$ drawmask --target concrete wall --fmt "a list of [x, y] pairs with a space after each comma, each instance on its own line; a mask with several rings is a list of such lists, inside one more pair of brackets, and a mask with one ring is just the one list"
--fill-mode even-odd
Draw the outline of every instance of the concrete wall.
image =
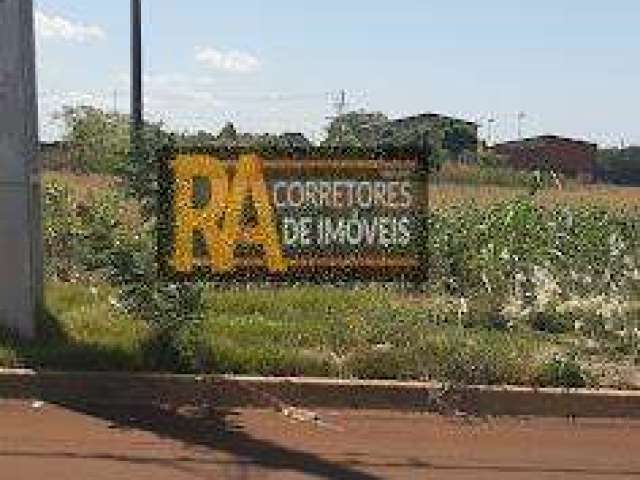
[[33, 30], [33, 0], [0, 0], [0, 322], [26, 336], [32, 336], [34, 332], [34, 319], [42, 294], [42, 271], [40, 223], [40, 189], [37, 150], [37, 104], [35, 76], [35, 60]]

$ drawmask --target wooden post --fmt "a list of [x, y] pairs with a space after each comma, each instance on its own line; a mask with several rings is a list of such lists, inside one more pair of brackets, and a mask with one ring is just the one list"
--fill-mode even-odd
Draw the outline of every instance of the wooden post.
[[33, 337], [35, 333], [35, 318], [42, 301], [42, 261], [40, 207], [40, 187], [38, 157], [37, 102], [35, 72], [34, 19], [32, 0], [0, 0], [0, 324], [10, 328], [25, 337]]

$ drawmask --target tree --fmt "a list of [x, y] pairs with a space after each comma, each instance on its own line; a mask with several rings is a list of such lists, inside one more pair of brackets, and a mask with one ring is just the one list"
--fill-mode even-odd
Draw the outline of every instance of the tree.
[[195, 134], [191, 134], [183, 133], [177, 136], [176, 140], [179, 146], [184, 147], [190, 147], [207, 145], [211, 145], [215, 144], [216, 140], [216, 136], [209, 132], [200, 130]]
[[63, 139], [69, 146], [71, 167], [76, 170], [89, 173], [114, 174], [123, 166], [129, 155], [129, 121], [127, 116], [119, 113], [107, 113], [97, 108], [89, 106], [70, 107], [66, 105], [60, 115], [65, 125], [65, 131]]
[[597, 175], [600, 180], [619, 184], [632, 185], [640, 185], [640, 147], [630, 147], [622, 150], [618, 149], [603, 149], [598, 152], [597, 163]]
[[454, 123], [444, 130], [444, 135], [443, 142], [442, 142], [444, 149], [452, 153], [457, 158], [466, 150], [474, 151], [477, 144], [477, 139], [475, 134], [472, 129], [465, 125]]
[[[112, 285], [118, 289], [120, 304], [133, 314], [147, 322], [151, 328], [152, 336], [148, 344], [158, 368], [177, 369], [184, 360], [180, 346], [181, 337], [193, 323], [202, 319], [206, 305], [204, 301], [205, 284], [198, 282], [173, 282], [163, 277], [157, 260], [168, 253], [159, 249], [158, 236], [167, 234], [170, 228], [168, 215], [158, 215], [160, 208], [168, 208], [166, 200], [168, 184], [160, 176], [159, 161], [166, 158], [165, 153], [175, 146], [176, 137], [162, 129], [162, 124], [144, 123], [141, 150], [137, 155], [130, 154], [129, 118], [115, 113], [106, 113], [94, 107], [66, 107], [62, 114], [67, 128], [65, 139], [73, 148], [76, 164], [87, 172], [117, 174], [127, 194], [127, 201], [139, 205], [143, 219], [138, 228], [133, 229], [128, 225], [121, 224], [117, 214], [106, 208], [87, 211], [90, 228], [60, 241], [81, 237], [83, 247], [88, 247], [87, 264], [103, 269]], [[48, 208], [56, 208], [65, 192], [54, 191], [49, 196]]]
[[228, 121], [222, 129], [216, 138], [217, 142], [224, 144], [235, 144], [238, 140], [238, 134], [236, 129], [233, 123], [229, 122]]
[[159, 236], [168, 235], [171, 228], [169, 216], [165, 210], [164, 215], [159, 215], [159, 210], [168, 208], [167, 197], [169, 193], [166, 179], [160, 178], [159, 161], [166, 160], [166, 153], [176, 146], [176, 136], [165, 131], [160, 124], [145, 123], [142, 138], [142, 148], [140, 154], [127, 156], [118, 172], [121, 176], [128, 196], [140, 205], [144, 220], [139, 231], [134, 232], [123, 230], [109, 251], [110, 265], [110, 280], [118, 287], [120, 303], [132, 313], [145, 321], [151, 327], [152, 335], [149, 344], [157, 367], [174, 369], [184, 364], [183, 352], [180, 347], [181, 336], [195, 323], [202, 320], [206, 306], [204, 299], [205, 284], [201, 282], [173, 282], [162, 275], [158, 259], [169, 254], [160, 248]]
[[327, 137], [323, 144], [329, 146], [334, 146], [336, 145], [343, 146], [370, 147], [379, 144], [383, 135], [383, 130], [388, 126], [388, 118], [383, 114], [379, 112], [372, 113], [358, 112], [351, 112], [334, 118], [329, 127], [327, 133]]

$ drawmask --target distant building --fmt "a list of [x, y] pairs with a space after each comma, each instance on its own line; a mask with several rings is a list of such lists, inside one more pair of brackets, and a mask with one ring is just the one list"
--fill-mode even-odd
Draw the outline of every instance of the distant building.
[[551, 170], [572, 177], [590, 181], [595, 178], [596, 168], [597, 145], [586, 141], [550, 135], [536, 137], [502, 143], [494, 146], [493, 151], [504, 159], [508, 164], [517, 169], [526, 170]]
[[70, 147], [66, 142], [60, 141], [55, 141], [51, 142], [41, 142], [39, 150], [41, 168], [46, 171], [50, 170], [54, 171], [59, 170], [73, 170], [74, 168], [72, 151]]

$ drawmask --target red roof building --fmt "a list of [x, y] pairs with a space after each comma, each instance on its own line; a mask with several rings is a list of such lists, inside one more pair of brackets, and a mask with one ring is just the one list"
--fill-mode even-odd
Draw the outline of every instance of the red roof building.
[[516, 169], [553, 171], [568, 176], [590, 181], [595, 178], [596, 166], [597, 145], [590, 142], [550, 135], [541, 136], [498, 144], [493, 148], [494, 152], [503, 157], [509, 165]]

